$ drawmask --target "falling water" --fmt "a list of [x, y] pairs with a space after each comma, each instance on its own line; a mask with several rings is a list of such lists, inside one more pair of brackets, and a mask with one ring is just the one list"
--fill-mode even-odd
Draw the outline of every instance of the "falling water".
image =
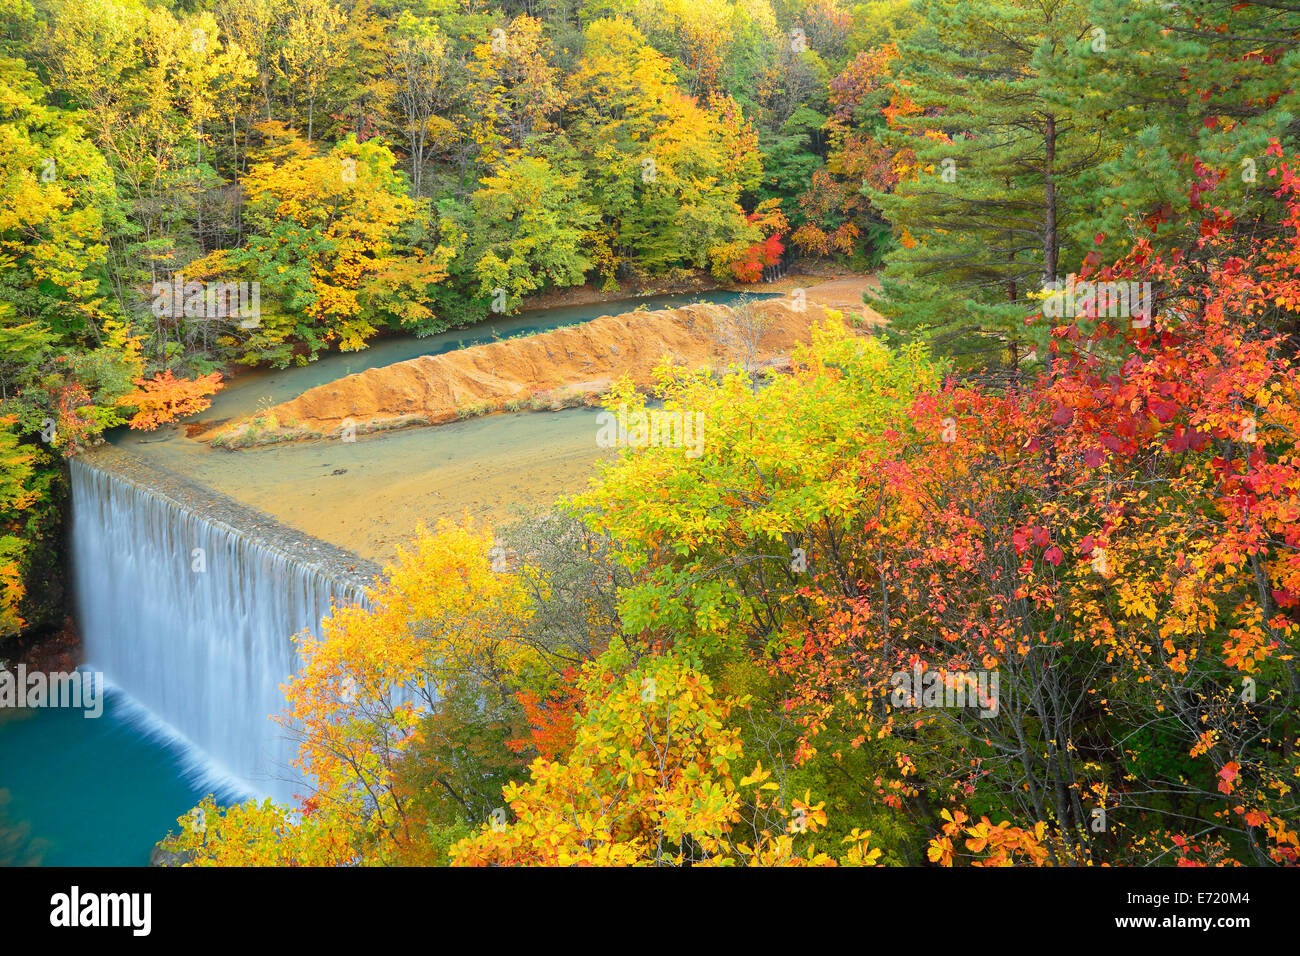
[[171, 475], [160, 475], [112, 449], [72, 461], [72, 572], [88, 668], [104, 672], [106, 679], [202, 754], [204, 769], [256, 794], [286, 800], [303, 791], [300, 772], [291, 765], [298, 749], [289, 732], [270, 718], [285, 709], [280, 686], [301, 664], [291, 636], [307, 629], [320, 636], [320, 623], [335, 603], [364, 603], [364, 583], [375, 570], [349, 553], [281, 526], [258, 512]]

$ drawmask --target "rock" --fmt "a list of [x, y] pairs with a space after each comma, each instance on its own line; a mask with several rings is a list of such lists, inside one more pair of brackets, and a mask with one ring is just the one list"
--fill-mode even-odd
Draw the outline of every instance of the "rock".
[[192, 862], [193, 854], [164, 850], [161, 841], [151, 849], [149, 867], [177, 867]]

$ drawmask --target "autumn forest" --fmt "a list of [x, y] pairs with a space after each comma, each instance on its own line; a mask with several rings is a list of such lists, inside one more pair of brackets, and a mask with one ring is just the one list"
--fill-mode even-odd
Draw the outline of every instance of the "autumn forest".
[[[293, 744], [286, 792], [199, 784], [148, 821], [140, 852], [164, 866], [1296, 866], [1300, 851], [1300, 4], [1213, 0], [0, 0], [0, 671], [81, 666], [142, 705], [229, 771], [248, 741], [214, 752], [214, 707], [243, 708]], [[0, 862], [33, 862], [17, 734], [75, 732], [0, 724]], [[228, 511], [215, 517], [205, 487], [265, 513], [303, 539]], [[153, 659], [192, 688], [176, 710], [147, 665]], [[153, 626], [151, 600], [174, 616], [172, 637], [130, 631]], [[201, 680], [231, 687], [199, 709]]]

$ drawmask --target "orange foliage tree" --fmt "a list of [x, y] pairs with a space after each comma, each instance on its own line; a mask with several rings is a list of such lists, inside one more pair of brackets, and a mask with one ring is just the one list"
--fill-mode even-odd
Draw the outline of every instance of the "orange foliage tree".
[[[920, 813], [933, 800], [979, 808], [980, 824], [951, 814], [929, 849], [932, 861], [1142, 862], [1295, 864], [1299, 857], [1300, 683], [1294, 663], [1300, 621], [1300, 381], [1283, 339], [1252, 323], [1284, 324], [1296, 310], [1300, 199], [1291, 165], [1279, 158], [1272, 175], [1290, 210], [1281, 234], [1256, 243], [1218, 227], [1205, 230], [1195, 257], [1158, 258], [1140, 241], [1127, 259], [1106, 270], [1084, 265], [1082, 279], [1152, 282], [1160, 291], [1157, 314], [1119, 320], [1095, 313], [1050, 328], [1051, 371], [1025, 389], [999, 394], [954, 385], [919, 399], [862, 466], [863, 488], [873, 504], [833, 575], [823, 573], [805, 593], [820, 608], [812, 624], [791, 636], [774, 668], [793, 683], [789, 703], [804, 724], [800, 760], [813, 760], [821, 747], [886, 738], [896, 753], [896, 770], [875, 781], [882, 799]], [[959, 686], [970, 674], [985, 677], [977, 694]]]
[[221, 373], [214, 373], [192, 379], [176, 378], [170, 370], [155, 374], [152, 379], [140, 378], [134, 379], [137, 389], [118, 398], [117, 405], [136, 408], [136, 412], [128, 422], [131, 429], [154, 430], [160, 425], [205, 410], [210, 404], [208, 397], [221, 388]]
[[887, 147], [879, 141], [883, 128], [895, 125], [898, 118], [918, 111], [893, 75], [900, 53], [892, 43], [869, 51], [862, 51], [830, 84], [831, 115], [823, 129], [831, 145], [825, 168], [814, 171], [808, 188], [799, 198], [800, 225], [791, 235], [792, 241], [808, 254], [818, 258], [833, 255], [849, 256], [861, 250], [866, 231], [877, 239], [886, 233], [883, 219], [863, 194], [863, 187], [891, 191], [914, 161], [911, 150]]

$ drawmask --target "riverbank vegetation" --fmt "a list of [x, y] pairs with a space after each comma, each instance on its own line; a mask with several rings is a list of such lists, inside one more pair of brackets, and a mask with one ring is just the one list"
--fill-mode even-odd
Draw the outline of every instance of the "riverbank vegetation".
[[[1299, 14], [1286, 3], [969, 0], [733, 0], [506, 4], [236, 0], [172, 7], [121, 0], [5, 5], [0, 222], [5, 429], [0, 429], [1, 560], [10, 628], [57, 483], [51, 460], [136, 415], [184, 414], [228, 364], [308, 362], [327, 348], [359, 348], [385, 330], [428, 332], [476, 319], [538, 290], [694, 269], [749, 280], [787, 251], [883, 267], [874, 306], [892, 322], [880, 337], [852, 334], [832, 312], [774, 381], [663, 367], [654, 398], [704, 424], [700, 446], [633, 442], [587, 489], [507, 529], [449, 522], [421, 530], [372, 592], [372, 609], [342, 608], [303, 652], [281, 720], [300, 737], [305, 790], [297, 806], [201, 804], [165, 843], [193, 864], [1293, 865], [1300, 861], [1300, 379], [1293, 364], [1300, 302]], [[257, 324], [196, 322], [150, 310], [151, 283], [181, 274], [198, 282], [258, 284]], [[629, 382], [608, 395], [609, 408], [645, 408]]]

